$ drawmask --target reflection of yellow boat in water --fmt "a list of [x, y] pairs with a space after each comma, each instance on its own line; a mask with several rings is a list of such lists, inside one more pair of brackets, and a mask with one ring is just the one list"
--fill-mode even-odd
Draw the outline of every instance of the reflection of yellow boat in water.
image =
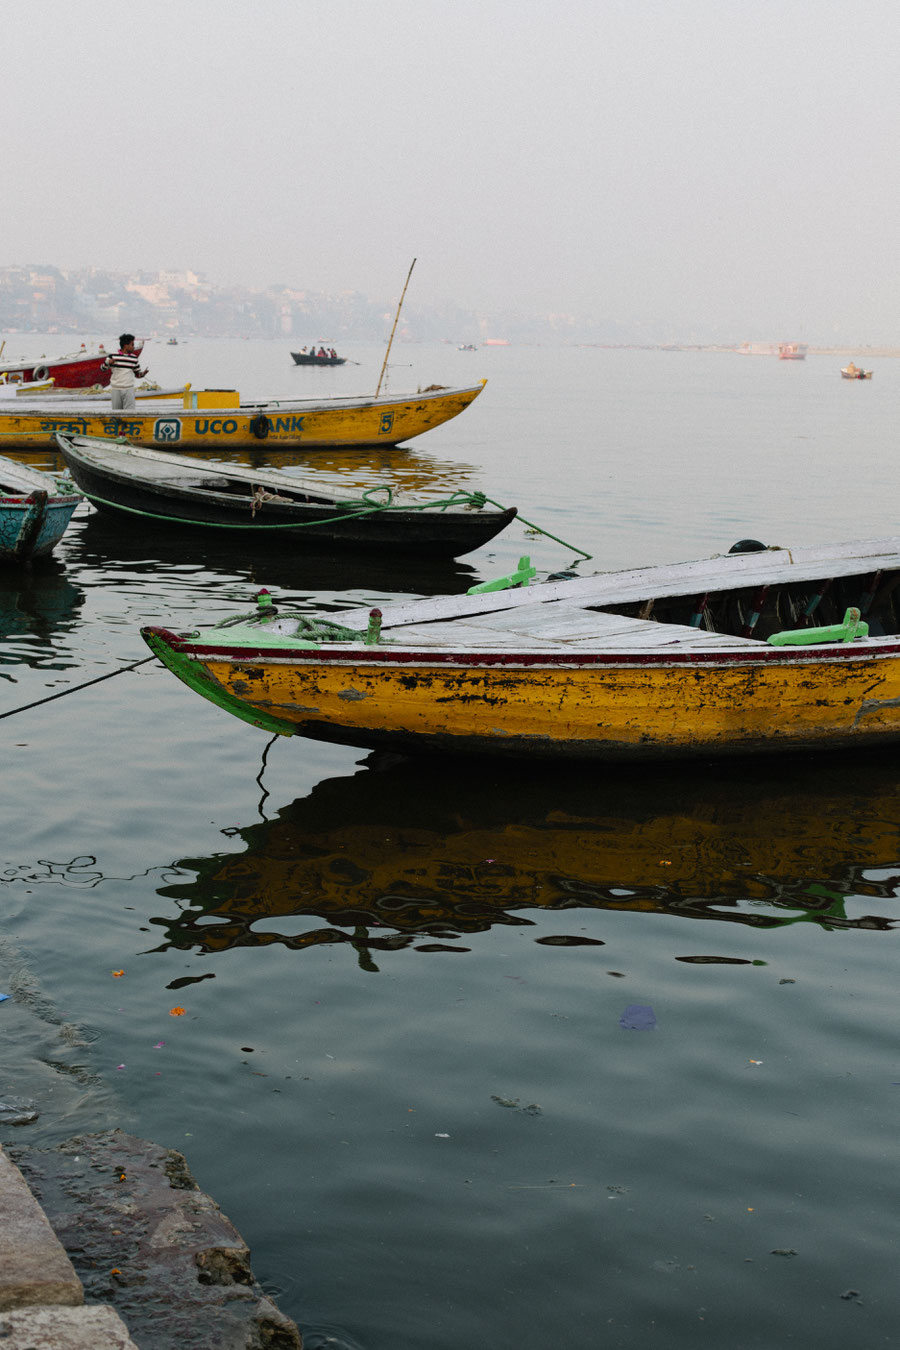
[[[601, 909], [730, 921], [764, 930], [804, 920], [832, 929], [890, 930], [900, 918], [895, 890], [900, 880], [900, 791], [893, 766], [876, 764], [854, 774], [843, 764], [827, 764], [819, 772], [782, 766], [776, 776], [743, 765], [739, 776], [724, 769], [618, 773], [599, 789], [588, 771], [547, 771], [533, 784], [501, 765], [478, 776], [443, 761], [439, 776], [415, 761], [326, 781], [267, 821], [234, 832], [246, 845], [242, 852], [177, 862], [184, 877], [159, 892], [179, 903], [179, 915], [152, 920], [166, 931], [167, 945], [211, 951], [279, 943], [296, 949], [343, 940], [367, 951], [440, 942], [503, 924], [528, 924], [527, 911]], [[563, 917], [558, 945], [585, 941], [565, 934], [577, 924]], [[308, 927], [282, 923], [286, 916], [307, 917]]]

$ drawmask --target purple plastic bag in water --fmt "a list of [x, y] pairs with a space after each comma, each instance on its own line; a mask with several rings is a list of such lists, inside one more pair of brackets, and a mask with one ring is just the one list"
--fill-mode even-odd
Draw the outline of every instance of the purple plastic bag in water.
[[652, 1007], [645, 1005], [628, 1005], [619, 1020], [619, 1025], [624, 1028], [641, 1030], [654, 1029], [657, 1024]]

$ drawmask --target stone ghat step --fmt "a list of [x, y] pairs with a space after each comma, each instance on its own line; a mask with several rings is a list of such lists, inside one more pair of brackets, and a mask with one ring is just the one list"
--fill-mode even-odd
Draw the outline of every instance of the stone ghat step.
[[[38, 1310], [63, 1314], [60, 1304], [69, 1304], [71, 1311], [115, 1312], [131, 1340], [107, 1320], [113, 1340], [72, 1341], [72, 1350], [90, 1345], [92, 1350], [174, 1350], [302, 1350], [302, 1337], [294, 1322], [276, 1307], [252, 1275], [247, 1244], [210, 1196], [200, 1191], [182, 1154], [116, 1130], [73, 1138], [49, 1150], [7, 1145], [6, 1156], [0, 1148], [0, 1212], [14, 1221], [0, 1225], [0, 1265], [8, 1283], [5, 1296], [1, 1282], [0, 1319]], [[68, 1340], [22, 1340], [22, 1350], [69, 1350]], [[16, 1233], [25, 1242], [28, 1254], [15, 1257]], [[20, 1350], [0, 1332], [2, 1350]]]
[[33, 1196], [20, 1171], [0, 1148], [0, 1213], [3, 1217], [0, 1227], [0, 1309], [4, 1310], [33, 1305], [79, 1305], [84, 1303], [83, 1288], [70, 1260], [43, 1211]]
[[0, 1313], [0, 1342], [5, 1350], [140, 1350], [131, 1338], [123, 1321], [112, 1308], [104, 1306], [50, 1306], [21, 1308]]

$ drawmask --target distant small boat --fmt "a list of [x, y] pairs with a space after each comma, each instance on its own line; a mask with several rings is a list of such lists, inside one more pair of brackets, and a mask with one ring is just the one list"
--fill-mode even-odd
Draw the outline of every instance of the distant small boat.
[[313, 352], [291, 352], [292, 358], [297, 365], [310, 366], [336, 366], [344, 364], [347, 359], [338, 356], [324, 355]]
[[477, 349], [476, 344], [462, 344], [458, 346], [458, 350], [463, 351], [476, 351]]
[[793, 343], [784, 343], [779, 345], [778, 354], [780, 360], [805, 360], [808, 348], [805, 344]]
[[192, 458], [90, 437], [57, 435], [57, 441], [70, 474], [89, 501], [103, 511], [142, 518], [149, 525], [224, 529], [229, 527], [245, 546], [248, 538], [277, 539], [283, 549], [323, 545], [404, 553], [433, 558], [455, 558], [473, 551], [499, 534], [517, 516], [517, 508], [496, 508], [477, 494], [461, 493], [394, 504], [390, 487], [375, 488], [354, 497], [329, 495], [289, 473], [234, 464], [203, 464]]
[[843, 379], [858, 380], [872, 379], [872, 371], [866, 371], [858, 367], [852, 362], [847, 367], [841, 368], [841, 375]]
[[64, 489], [52, 474], [37, 471], [6, 458], [0, 458], [0, 562], [24, 562], [50, 553], [64, 533], [82, 495], [73, 488]]

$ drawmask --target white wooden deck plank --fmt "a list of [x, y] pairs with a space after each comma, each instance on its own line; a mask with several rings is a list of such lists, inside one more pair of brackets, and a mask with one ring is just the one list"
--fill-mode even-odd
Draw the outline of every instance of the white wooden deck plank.
[[[474, 596], [460, 595], [381, 604], [384, 626], [470, 616], [564, 601], [575, 606], [627, 603], [680, 595], [690, 595], [785, 582], [795, 583], [900, 568], [900, 536], [882, 539], [797, 549], [771, 548], [762, 553], [736, 554], [678, 564], [619, 571]], [[348, 622], [359, 614], [355, 608], [328, 616], [338, 622]]]
[[478, 629], [461, 622], [416, 626], [406, 626], [385, 635], [392, 645], [401, 645], [407, 647], [444, 649], [463, 648], [467, 650], [492, 651], [534, 650], [538, 645], [550, 651], [564, 646], [547, 639], [542, 641], [515, 633], [494, 632], [490, 630]]
[[490, 627], [458, 621], [404, 627], [387, 636], [392, 646], [400, 645], [409, 650], [427, 650], [537, 654], [556, 654], [567, 652], [657, 650], [667, 653], [679, 648], [744, 650], [761, 647], [761, 640], [714, 633], [684, 625], [672, 625], [615, 616], [596, 616], [619, 620], [618, 624], [577, 637], [510, 631], [493, 631]]
[[629, 617], [555, 602], [547, 605], [467, 617], [466, 622], [471, 626], [489, 628], [494, 631], [514, 631], [541, 634], [547, 637], [573, 635], [595, 631], [609, 631], [616, 628], [624, 629], [634, 622], [642, 622]]

